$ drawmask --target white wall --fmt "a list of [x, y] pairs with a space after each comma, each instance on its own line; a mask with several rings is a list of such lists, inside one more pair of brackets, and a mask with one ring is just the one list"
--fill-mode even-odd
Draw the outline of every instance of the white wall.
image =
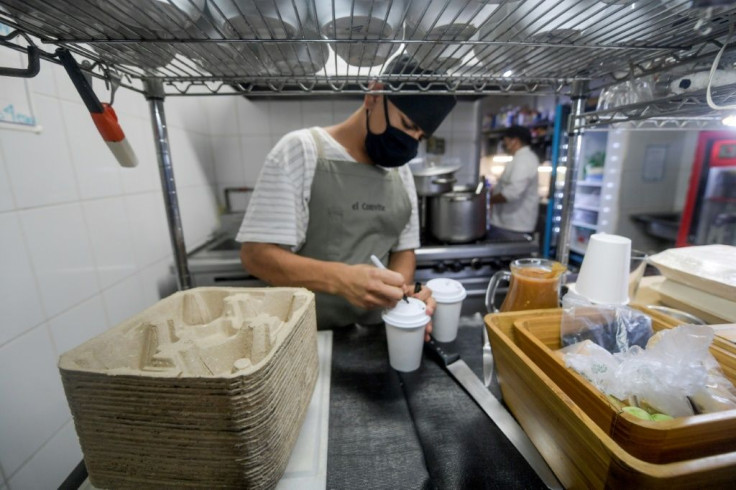
[[[56, 365], [60, 354], [151, 305], [172, 287], [169, 267], [172, 257], [147, 103], [141, 94], [120, 90], [116, 96], [114, 108], [141, 162], [137, 169], [120, 168], [97, 133], [90, 118], [62, 68], [43, 62], [40, 75], [29, 81], [39, 123], [44, 127], [41, 134], [0, 128], [0, 366], [0, 490], [56, 488], [82, 458]], [[173, 159], [187, 246], [191, 248], [205, 241], [218, 222], [213, 183], [215, 179], [210, 131], [202, 99], [169, 97], [166, 106]], [[102, 100], [109, 98], [100, 81], [94, 84]], [[0, 94], [9, 80], [0, 76]]]
[[461, 165], [462, 167], [455, 175], [459, 184], [477, 184], [479, 175], [479, 156], [476, 152], [476, 145], [481, 144], [477, 141], [481, 134], [476, 130], [478, 123], [473, 101], [458, 101], [456, 106], [433, 135], [445, 139], [445, 154], [441, 156], [440, 163], [444, 165]]
[[[660, 130], [621, 130], [623, 145], [621, 149], [622, 159], [617, 211], [618, 215], [614, 232], [632, 239], [632, 247], [646, 251], [659, 251], [662, 247], [662, 242], [648, 235], [642, 225], [633, 221], [631, 215], [647, 213], [668, 213], [682, 210], [687, 189], [686, 185], [693, 162], [698, 133], [694, 131]], [[647, 148], [652, 145], [666, 146], [666, 158], [661, 180], [647, 181], [644, 177], [644, 165]]]

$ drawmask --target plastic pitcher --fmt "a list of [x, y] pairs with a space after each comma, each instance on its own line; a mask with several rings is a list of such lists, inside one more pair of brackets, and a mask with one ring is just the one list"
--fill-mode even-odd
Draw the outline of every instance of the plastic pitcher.
[[499, 311], [503, 312], [550, 308], [557, 308], [559, 304], [559, 293], [563, 275], [567, 268], [558, 262], [546, 259], [533, 258], [515, 259], [510, 265], [510, 271], [503, 270], [495, 273], [489, 283], [486, 293], [486, 305], [488, 312], [498, 311], [494, 308], [493, 300], [499, 285], [503, 281], [509, 281], [508, 291]]

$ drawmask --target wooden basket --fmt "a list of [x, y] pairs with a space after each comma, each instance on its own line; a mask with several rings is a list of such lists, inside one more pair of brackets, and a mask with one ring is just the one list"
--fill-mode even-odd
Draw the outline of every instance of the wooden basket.
[[[649, 489], [700, 488], [732, 488], [736, 477], [736, 451], [666, 463], [652, 463], [636, 456], [624, 449], [593, 417], [601, 417], [611, 408], [604, 396], [594, 396], [578, 386], [578, 391], [566, 391], [551, 378], [554, 373], [534, 362], [522, 349], [518, 327], [513, 324], [519, 320], [559, 315], [562, 310], [533, 310], [531, 311], [486, 315], [485, 321], [491, 343], [499, 381], [505, 402], [562, 483], [567, 488], [645, 488]], [[577, 399], [581, 393], [601, 401], [601, 405], [591, 402], [591, 406], [580, 405]], [[582, 378], [571, 376], [570, 386], [582, 385]], [[697, 417], [688, 417], [688, 422]]]
[[[665, 463], [736, 451], [736, 410], [686, 417], [680, 417], [670, 421], [656, 422], [642, 420], [618, 409], [593, 384], [573, 370], [566, 367], [562, 358], [552, 351], [560, 348], [560, 324], [563, 312], [559, 310], [555, 314], [539, 317], [521, 317], [514, 322], [514, 332], [517, 344], [558, 386], [625, 450], [641, 459], [654, 463]], [[736, 358], [715, 346], [710, 350], [723, 368], [727, 376], [736, 370]], [[664, 323], [659, 317], [652, 317], [652, 325], [655, 331], [671, 327], [673, 322]]]
[[301, 288], [198, 288], [174, 294], [132, 318], [61, 356], [59, 368], [92, 485], [101, 488], [272, 488], [277, 484], [285, 469], [305, 415], [318, 374], [316, 320], [313, 293]]

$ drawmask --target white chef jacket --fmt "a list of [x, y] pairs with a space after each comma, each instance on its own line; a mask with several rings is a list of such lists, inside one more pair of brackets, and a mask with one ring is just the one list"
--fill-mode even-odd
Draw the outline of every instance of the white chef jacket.
[[518, 232], [531, 232], [535, 230], [537, 221], [539, 201], [538, 190], [538, 170], [540, 162], [537, 156], [528, 146], [524, 146], [515, 153], [511, 162], [507, 164], [497, 184], [493, 187], [492, 194], [502, 194], [508, 202], [502, 203], [495, 203], [491, 205], [491, 225]]

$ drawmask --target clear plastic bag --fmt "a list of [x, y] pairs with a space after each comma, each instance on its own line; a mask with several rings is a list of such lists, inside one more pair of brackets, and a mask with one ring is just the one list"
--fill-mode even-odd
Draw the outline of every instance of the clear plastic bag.
[[661, 413], [676, 417], [736, 408], [736, 390], [722, 372], [719, 365], [708, 350], [714, 336], [713, 330], [706, 326], [685, 325], [672, 329], [662, 330], [650, 339], [645, 349], [635, 346], [619, 353], [611, 354], [599, 346], [580, 344], [563, 349], [565, 363], [586, 377], [601, 391], [631, 405], [640, 407], [651, 413]]
[[589, 340], [586, 340], [561, 349], [559, 352], [568, 367], [573, 369], [585, 377], [602, 392], [607, 393], [610, 391], [609, 386], [619, 366], [619, 362], [612, 354], [602, 347]]
[[563, 347], [587, 340], [591, 340], [611, 353], [623, 352], [634, 346], [645, 347], [648, 340], [653, 334], [651, 319], [648, 315], [627, 306], [612, 306], [592, 305], [582, 297], [568, 293], [563, 299], [563, 313], [560, 332]]

